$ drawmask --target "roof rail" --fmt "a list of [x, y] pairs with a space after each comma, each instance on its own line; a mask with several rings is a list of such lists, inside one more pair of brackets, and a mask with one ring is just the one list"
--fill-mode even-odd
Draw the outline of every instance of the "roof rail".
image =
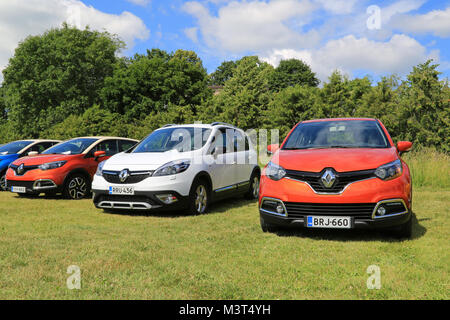
[[236, 128], [234, 125], [223, 122], [214, 122], [210, 124], [212, 125], [210, 126], [224, 125], [229, 126], [235, 128]]
[[168, 127], [174, 126], [177, 124], [167, 124], [163, 126], [163, 128]]

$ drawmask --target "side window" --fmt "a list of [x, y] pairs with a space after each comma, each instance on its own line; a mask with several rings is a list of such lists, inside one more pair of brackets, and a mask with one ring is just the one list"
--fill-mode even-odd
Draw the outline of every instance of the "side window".
[[119, 145], [119, 152], [122, 152], [127, 150], [131, 148], [136, 145], [136, 142], [132, 141], [124, 140], [120, 140], [118, 141]]
[[221, 136], [218, 137], [217, 143], [222, 145], [224, 149], [224, 153], [227, 153], [234, 152], [233, 143], [233, 138], [234, 130], [229, 128], [221, 128], [219, 129]]
[[97, 151], [104, 151], [106, 152], [106, 156], [111, 156], [117, 153], [118, 153], [117, 142], [117, 140], [106, 140], [96, 145], [91, 152], [92, 154], [96, 152]]
[[27, 149], [25, 152], [27, 154], [30, 152], [36, 152], [41, 153], [53, 145], [49, 142], [41, 142], [43, 143], [38, 143]]
[[246, 137], [244, 140], [244, 137], [241, 132], [240, 132], [236, 130], [234, 132], [233, 140], [234, 148], [234, 152], [244, 151], [249, 149], [248, 146], [248, 141]]

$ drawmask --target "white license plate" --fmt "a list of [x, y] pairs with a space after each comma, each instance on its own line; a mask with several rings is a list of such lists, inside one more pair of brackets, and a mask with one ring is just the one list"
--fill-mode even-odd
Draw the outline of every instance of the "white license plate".
[[134, 195], [134, 187], [125, 187], [119, 186], [121, 187], [109, 187], [109, 194], [112, 195]]
[[24, 187], [12, 186], [11, 188], [11, 192], [18, 193], [26, 193], [26, 187]]
[[310, 228], [327, 228], [344, 229], [348, 229], [352, 228], [352, 222], [351, 217], [342, 217], [320, 216], [308, 216], [307, 219], [307, 227]]

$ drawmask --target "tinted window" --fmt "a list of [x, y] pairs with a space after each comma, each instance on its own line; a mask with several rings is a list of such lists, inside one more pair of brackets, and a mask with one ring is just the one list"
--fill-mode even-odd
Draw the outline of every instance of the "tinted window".
[[164, 152], [175, 149], [181, 152], [185, 152], [199, 149], [204, 146], [212, 130], [204, 128], [200, 129], [191, 127], [176, 127], [174, 128], [168, 128], [155, 131], [138, 145], [132, 152], [135, 153]]
[[104, 151], [106, 152], [106, 156], [111, 156], [117, 153], [118, 153], [118, 149], [117, 144], [118, 144], [117, 140], [108, 140], [104, 141], [95, 146], [90, 152], [93, 153], [97, 151]]
[[323, 148], [388, 148], [387, 138], [379, 125], [376, 121], [354, 120], [349, 121], [329, 121], [300, 123], [292, 133], [283, 147], [283, 149], [300, 149]]
[[137, 144], [135, 143], [137, 142], [125, 140], [119, 140], [119, 152], [121, 152], [126, 151], [130, 149]]
[[65, 154], [69, 155], [74, 154], [81, 154], [89, 147], [99, 139], [93, 138], [78, 138], [76, 139], [70, 140], [54, 146], [44, 151], [43, 154]]
[[56, 143], [48, 142], [40, 142], [42, 143], [38, 143], [32, 146], [28, 149], [27, 148], [26, 153], [33, 152], [31, 151], [41, 153]]
[[32, 143], [34, 141], [16, 141], [4, 145], [0, 147], [0, 155], [15, 154], [19, 152], [24, 148]]

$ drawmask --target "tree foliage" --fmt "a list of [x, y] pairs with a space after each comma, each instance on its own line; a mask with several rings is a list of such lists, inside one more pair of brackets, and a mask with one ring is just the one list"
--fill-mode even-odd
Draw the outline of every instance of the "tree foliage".
[[99, 101], [99, 92], [103, 87], [105, 77], [111, 75], [116, 58], [115, 54], [123, 47], [123, 43], [115, 37], [105, 32], [101, 33], [87, 29], [79, 30], [64, 24], [62, 28], [50, 30], [40, 36], [31, 36], [20, 43], [9, 63], [3, 72], [4, 78], [3, 86], [5, 91], [5, 102], [8, 119], [19, 136], [28, 137], [37, 137], [44, 130], [62, 121], [70, 115], [79, 114]]
[[[156, 48], [130, 58], [120, 58], [117, 54], [124, 44], [114, 36], [87, 29], [80, 30], [64, 25], [57, 29], [52, 29], [42, 35], [30, 37], [21, 42], [3, 73], [4, 81], [0, 89], [0, 143], [22, 138], [67, 138], [90, 135], [113, 135], [143, 138], [153, 130], [169, 123], [182, 123], [224, 121], [246, 129], [280, 129], [283, 138], [298, 121], [319, 118], [355, 117], [378, 118], [386, 125], [394, 140], [409, 140], [420, 146], [429, 146], [450, 153], [450, 91], [448, 81], [440, 79], [437, 65], [429, 61], [415, 67], [407, 77], [402, 79], [394, 75], [382, 78], [376, 84], [368, 77], [351, 79], [336, 71], [319, 88], [316, 76], [304, 62], [294, 59], [282, 61], [276, 69], [252, 55], [237, 61], [225, 61], [209, 76], [196, 52], [180, 50], [170, 53]], [[224, 89], [214, 96], [207, 85], [222, 85]]]

